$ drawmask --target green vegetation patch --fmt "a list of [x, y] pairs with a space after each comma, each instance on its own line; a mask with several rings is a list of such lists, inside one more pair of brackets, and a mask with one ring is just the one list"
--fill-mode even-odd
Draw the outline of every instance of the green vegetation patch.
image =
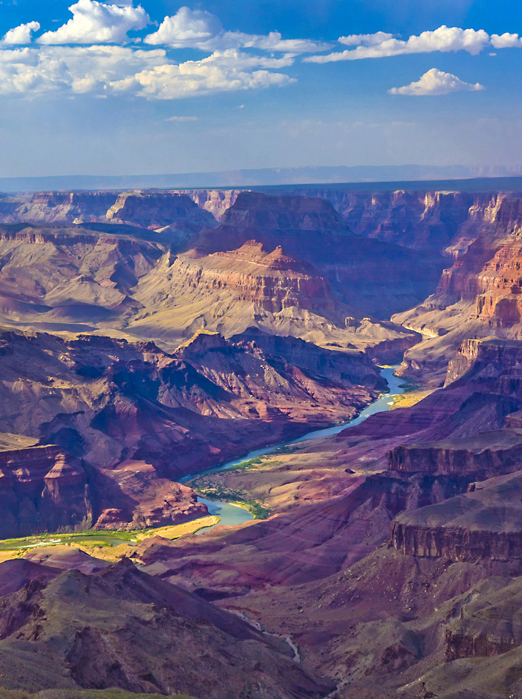
[[266, 519], [272, 512], [261, 502], [250, 498], [247, 494], [240, 490], [235, 490], [214, 482], [210, 480], [210, 477], [202, 477], [192, 482], [191, 486], [199, 496], [210, 500], [225, 501], [231, 504], [238, 504], [244, 507], [253, 515], [255, 519]]
[[176, 694], [167, 696], [158, 694], [138, 694], [114, 688], [102, 690], [58, 689], [43, 690], [35, 694], [20, 690], [11, 690], [0, 687], [0, 699], [175, 699], [195, 699], [187, 695]]
[[[64, 545], [105, 548], [112, 548], [122, 544], [133, 545], [146, 538], [158, 535], [167, 535], [167, 530], [172, 530], [172, 535], [167, 538], [176, 538], [186, 533], [182, 530], [193, 522], [185, 523], [186, 524], [166, 526], [150, 529], [126, 531], [122, 530], [92, 530], [80, 532], [44, 534], [34, 535], [20, 538], [0, 540], [0, 552], [11, 551], [18, 551], [22, 553], [28, 550], [36, 549], [59, 545]], [[208, 517], [192, 521], [196, 523], [201, 522], [201, 527], [208, 526]], [[180, 529], [176, 537], [176, 528]], [[193, 530], [197, 532], [197, 525]]]
[[420, 385], [413, 382], [411, 382], [407, 379], [405, 379], [404, 383], [399, 384], [399, 387], [403, 389], [403, 393], [405, 394], [422, 390], [424, 390], [424, 387]]

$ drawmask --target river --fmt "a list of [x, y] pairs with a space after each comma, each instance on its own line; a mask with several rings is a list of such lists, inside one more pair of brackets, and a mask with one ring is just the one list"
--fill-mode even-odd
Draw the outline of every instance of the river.
[[[395, 366], [382, 369], [381, 374], [387, 381], [389, 388], [389, 393], [382, 394], [379, 398], [362, 411], [356, 418], [347, 423], [329, 428], [313, 431], [297, 439], [250, 452], [246, 456], [228, 462], [198, 474], [192, 474], [183, 478], [180, 482], [185, 482], [195, 477], [218, 472], [233, 467], [260, 456], [267, 455], [282, 447], [339, 433], [345, 429], [359, 424], [372, 415], [389, 409], [394, 397], [403, 393], [400, 383], [405, 379], [395, 376], [394, 371], [399, 367]], [[220, 501], [213, 501], [198, 497], [198, 501], [206, 505], [211, 515], [220, 516], [220, 523], [213, 526], [242, 524], [253, 519], [253, 515], [243, 507]], [[198, 534], [214, 527], [207, 527], [198, 531]]]

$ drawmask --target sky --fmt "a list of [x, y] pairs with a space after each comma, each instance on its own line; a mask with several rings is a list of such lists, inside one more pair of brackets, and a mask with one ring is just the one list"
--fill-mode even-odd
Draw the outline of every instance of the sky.
[[188, 4], [171, 0], [104, 2], [95, 0], [1, 0], [0, 11], [0, 177], [100, 174], [105, 175], [157, 174], [263, 168], [413, 164], [517, 167], [522, 165], [522, 5], [519, 0], [208, 0]]

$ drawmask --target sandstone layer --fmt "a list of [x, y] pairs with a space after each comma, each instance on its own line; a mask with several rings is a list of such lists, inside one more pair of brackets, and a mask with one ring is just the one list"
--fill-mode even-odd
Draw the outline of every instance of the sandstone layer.
[[[92, 222], [75, 225], [65, 222], [49, 227], [19, 223], [0, 229], [0, 321], [5, 325], [27, 329], [37, 327], [54, 332], [90, 332], [121, 337], [155, 339], [171, 350], [203, 328], [229, 336], [257, 326], [275, 334], [295, 336], [332, 348], [369, 349], [372, 357], [382, 361], [396, 359], [419, 339], [417, 334], [386, 321], [370, 319], [367, 314], [386, 301], [390, 309], [381, 309], [380, 317], [417, 302], [433, 289], [441, 269], [441, 260], [430, 260], [427, 270], [417, 273], [422, 254], [354, 236], [328, 202], [311, 199], [241, 195], [228, 214], [227, 223], [214, 230], [205, 218], [210, 216], [188, 199], [196, 214], [183, 199], [180, 210], [164, 195], [133, 193], [120, 195], [105, 218], [111, 223]], [[260, 228], [242, 226], [244, 216], [257, 220]], [[54, 211], [60, 205], [52, 200], [49, 205]], [[156, 231], [140, 227], [152, 223]], [[179, 221], [164, 226], [172, 216]], [[404, 286], [407, 271], [412, 281]], [[74, 215], [61, 212], [66, 221]]]
[[424, 334], [424, 342], [406, 354], [406, 373], [440, 384], [446, 368], [456, 349], [464, 339], [492, 336], [506, 339], [520, 339], [521, 322], [519, 293], [521, 288], [520, 261], [522, 252], [519, 238], [521, 222], [520, 199], [504, 198], [496, 211], [492, 225], [482, 233], [469, 247], [468, 251], [443, 273], [436, 292], [417, 307], [405, 313], [395, 316], [394, 320]]

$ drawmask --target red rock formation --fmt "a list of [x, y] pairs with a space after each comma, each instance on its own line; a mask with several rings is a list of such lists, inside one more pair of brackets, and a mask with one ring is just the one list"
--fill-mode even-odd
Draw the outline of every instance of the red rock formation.
[[419, 472], [452, 474], [459, 475], [472, 474], [477, 480], [508, 473], [518, 470], [522, 460], [522, 431], [505, 429], [493, 432], [484, 432], [464, 440], [404, 445], [396, 447], [388, 453], [388, 468], [394, 471], [413, 473]]
[[0, 498], [3, 516], [0, 522], [0, 535], [4, 538], [46, 531], [57, 531], [62, 528], [73, 529], [89, 528], [93, 523], [93, 508], [87, 483], [87, 477], [79, 459], [75, 459], [58, 446], [50, 445], [0, 452]]
[[521, 339], [522, 334], [520, 293], [522, 289], [522, 276], [520, 270], [522, 262], [522, 247], [519, 240], [521, 226], [520, 211], [520, 200], [504, 198], [496, 212], [492, 227], [471, 244], [466, 254], [454, 263], [450, 269], [444, 271], [436, 293], [415, 309], [394, 317], [394, 321], [403, 323], [408, 327], [422, 331], [428, 336], [423, 345], [407, 353], [406, 358], [409, 373], [413, 374], [435, 370], [442, 374], [451, 356], [463, 339], [473, 337], [479, 338], [490, 335], [505, 338]]
[[193, 225], [195, 231], [207, 226], [215, 226], [215, 220], [211, 213], [201, 208], [187, 195], [174, 193], [125, 192], [119, 195], [117, 199], [106, 212], [103, 218], [108, 222], [115, 223], [124, 223], [150, 229], [160, 229], [181, 222]]

